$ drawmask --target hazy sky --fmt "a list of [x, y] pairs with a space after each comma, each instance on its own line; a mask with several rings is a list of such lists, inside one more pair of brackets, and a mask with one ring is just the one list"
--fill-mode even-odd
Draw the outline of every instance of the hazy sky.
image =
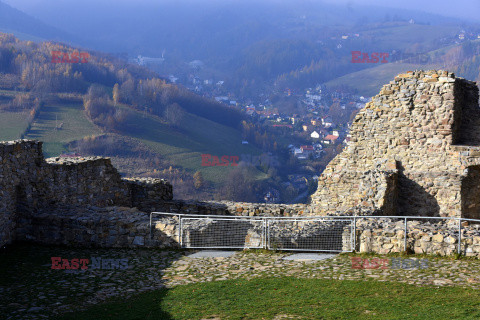
[[[386, 7], [399, 8], [424, 11], [426, 12], [467, 19], [480, 22], [480, 0], [389, 0], [305, 0], [311, 2], [325, 2], [350, 6], [353, 8], [364, 5], [376, 5]], [[35, 15], [29, 9], [40, 6], [50, 7], [54, 8], [60, 1], [73, 3], [80, 6], [89, 0], [0, 0], [14, 7], [25, 11], [30, 14]], [[114, 5], [121, 2], [134, 4], [168, 2], [173, 3], [182, 1], [179, 0], [95, 0], [94, 2], [98, 4], [101, 3]], [[199, 2], [203, 1], [209, 3], [221, 0], [197, 0], [194, 2]], [[286, 0], [256, 0], [259, 1], [266, 1], [273, 2]], [[291, 0], [295, 2], [300, 0]], [[233, 1], [231, 0], [222, 0], [225, 1]]]
[[374, 5], [423, 11], [442, 15], [474, 20], [480, 22], [480, 0], [403, 0], [345, 0], [324, 0], [324, 2], [349, 5], [353, 7], [363, 5]]

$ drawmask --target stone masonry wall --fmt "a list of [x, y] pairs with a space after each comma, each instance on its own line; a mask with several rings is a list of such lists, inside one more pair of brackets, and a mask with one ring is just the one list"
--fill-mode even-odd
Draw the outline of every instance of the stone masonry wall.
[[[480, 200], [462, 190], [462, 184], [480, 184], [480, 180], [476, 179], [473, 167], [479, 164], [480, 124], [478, 101], [478, 88], [475, 83], [459, 78], [445, 71], [417, 71], [399, 75], [382, 89], [357, 115], [351, 127], [351, 141], [344, 151], [329, 164], [320, 178], [317, 191], [312, 197], [313, 214], [329, 214], [336, 208], [348, 208], [360, 205], [370, 207], [372, 212], [395, 212], [399, 215], [438, 216], [462, 217], [462, 207], [471, 207], [469, 217], [480, 218]], [[366, 174], [374, 171], [379, 172], [373, 177]], [[385, 178], [393, 175], [397, 176], [385, 182]]]
[[[478, 105], [478, 89], [475, 84], [443, 71], [415, 71], [400, 75], [384, 87], [356, 117], [351, 128], [352, 139], [347, 148], [329, 164], [319, 179], [319, 186], [310, 204], [283, 204], [273, 205], [224, 201], [185, 201], [172, 199], [172, 186], [161, 179], [123, 179], [108, 159], [94, 157], [70, 159], [60, 158], [43, 159], [41, 142], [24, 140], [0, 143], [0, 247], [15, 240], [52, 244], [112, 247], [179, 246], [175, 219], [154, 222], [154, 240], [150, 240], [149, 212], [153, 211], [181, 213], [250, 216], [349, 215], [409, 215], [462, 217], [480, 219], [480, 109]], [[417, 253], [450, 254], [454, 252], [456, 227], [448, 224], [410, 222], [414, 229], [408, 236], [409, 249]], [[403, 250], [402, 225], [386, 221], [366, 222], [359, 221], [357, 228], [357, 250], [384, 253]], [[480, 228], [473, 224], [465, 232], [467, 236], [462, 243], [467, 254], [480, 256]], [[324, 229], [306, 227], [301, 230], [277, 230], [280, 235], [284, 232], [291, 238], [303, 241]], [[255, 243], [259, 238], [254, 231], [244, 230], [250, 242]], [[200, 225], [197, 233], [208, 227]], [[339, 228], [345, 235], [348, 230]]]
[[42, 150], [42, 143], [37, 141], [21, 140], [9, 142], [0, 143], [0, 246], [9, 243], [13, 240], [17, 221], [22, 215], [33, 214], [38, 210], [44, 208], [54, 208], [60, 205], [82, 206], [91, 205], [101, 207], [109, 206], [145, 207], [152, 202], [159, 203], [172, 199], [172, 186], [165, 181], [158, 179], [150, 179], [124, 180], [112, 165], [109, 159], [93, 157], [85, 158], [53, 158], [44, 160]]
[[[152, 224], [152, 238], [150, 233], [149, 214], [135, 208], [119, 207], [108, 207], [102, 208], [90, 206], [80, 207], [61, 206], [54, 209], [40, 209], [37, 214], [19, 219], [16, 234], [16, 240], [32, 242], [49, 245], [63, 245], [75, 247], [133, 248], [140, 247], [179, 248], [179, 221], [177, 217], [157, 217]], [[311, 245], [313, 250], [323, 245], [325, 250], [343, 250], [348, 251], [352, 250], [351, 224], [343, 221], [319, 223], [303, 222], [299, 221], [293, 224], [281, 225], [270, 229], [271, 237], [275, 238], [273, 245], [280, 240], [279, 247], [294, 247], [299, 244], [303, 249]], [[444, 256], [456, 254], [458, 249], [458, 221], [449, 222], [433, 220], [409, 220], [407, 231], [407, 251], [417, 254], [436, 254]], [[353, 249], [357, 252], [373, 252], [381, 254], [404, 252], [405, 227], [403, 219], [396, 221], [384, 218], [369, 219], [360, 218], [356, 220], [356, 245]], [[215, 227], [210, 220], [191, 223], [184, 231], [184, 241], [194, 246], [196, 241], [201, 241], [204, 246], [207, 242], [214, 246], [222, 243], [209, 228]], [[480, 257], [480, 225], [462, 221], [461, 251], [463, 255]], [[261, 247], [260, 223], [252, 223], [245, 222], [235, 227], [244, 228], [243, 233], [236, 233], [235, 243], [243, 243], [247, 247]], [[332, 227], [343, 240], [334, 247], [321, 240], [325, 235], [333, 237]], [[228, 228], [228, 223], [223, 226]]]

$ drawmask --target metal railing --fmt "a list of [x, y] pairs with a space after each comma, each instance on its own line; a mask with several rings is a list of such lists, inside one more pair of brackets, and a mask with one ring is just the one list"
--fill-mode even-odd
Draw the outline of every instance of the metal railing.
[[[466, 228], [461, 226], [464, 221], [479, 225], [478, 231], [480, 236], [480, 220], [463, 218], [445, 217], [395, 216], [309, 216], [287, 217], [236, 216], [226, 215], [203, 215], [157, 212], [151, 212], [150, 217], [150, 236], [152, 240], [154, 235], [153, 226], [153, 216], [162, 216], [175, 225], [174, 230], [181, 246], [187, 248], [219, 249], [224, 248], [236, 249], [251, 248], [260, 248], [280, 250], [306, 251], [347, 252], [357, 251], [357, 238], [358, 222], [364, 219], [369, 220], [387, 219], [391, 222], [402, 221], [404, 234], [403, 245], [403, 250], [407, 252], [409, 235], [408, 222], [413, 221], [429, 220], [440, 221], [450, 221], [456, 224], [457, 232], [457, 253], [462, 253], [462, 232]], [[453, 229], [451, 224], [448, 229]]]

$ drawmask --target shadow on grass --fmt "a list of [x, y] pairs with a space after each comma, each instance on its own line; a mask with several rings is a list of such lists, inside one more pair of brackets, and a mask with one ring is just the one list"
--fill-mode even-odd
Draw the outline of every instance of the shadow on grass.
[[[0, 319], [28, 319], [32, 318], [65, 319], [142, 319], [153, 315], [154, 319], [172, 319], [169, 314], [161, 309], [160, 303], [168, 290], [163, 288], [165, 281], [160, 273], [185, 254], [182, 250], [89, 248], [77, 248], [34, 245], [26, 243], [17, 243], [0, 250], [0, 302]], [[88, 269], [56, 270], [52, 269], [52, 257], [60, 257], [64, 259], [89, 259]], [[88, 308], [102, 308], [102, 304], [116, 302], [118, 306], [112, 309], [106, 317], [78, 317], [74, 314], [65, 313]], [[94, 268], [92, 264], [93, 258], [111, 261], [128, 260], [127, 269], [112, 267], [113, 263]], [[153, 291], [150, 299], [133, 303], [129, 296], [148, 291]], [[135, 317], [127, 317], [123, 315], [128, 309]], [[141, 292], [146, 286], [150, 289]], [[158, 304], [158, 308], [152, 307]]]
[[146, 319], [173, 320], [174, 318], [166, 311], [162, 310], [161, 303], [167, 294], [168, 289], [161, 289], [153, 292], [141, 295], [142, 299], [136, 298], [125, 300], [112, 300], [109, 302], [96, 306], [90, 307], [87, 311], [79, 313], [74, 312], [61, 315], [54, 318], [56, 320], [76, 320], [119, 319], [125, 320]]

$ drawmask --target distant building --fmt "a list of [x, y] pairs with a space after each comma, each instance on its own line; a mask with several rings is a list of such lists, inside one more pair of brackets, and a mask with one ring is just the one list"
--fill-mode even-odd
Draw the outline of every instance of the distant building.
[[331, 126], [333, 123], [333, 121], [331, 117], [327, 116], [328, 117], [324, 117], [320, 120], [322, 121], [322, 125], [327, 126]]
[[310, 134], [311, 138], [317, 139], [321, 137], [320, 136], [318, 132], [314, 131]]
[[136, 59], [137, 64], [143, 66], [147, 64], [160, 64], [164, 62], [164, 58], [156, 58], [146, 57], [139, 55], [138, 55]]
[[227, 98], [229, 97], [223, 96], [217, 96], [219, 97], [215, 97], [215, 100], [219, 102], [226, 101], [230, 100]]
[[309, 145], [304, 145], [306, 146], [301, 146], [300, 148], [304, 154], [308, 154], [313, 152], [314, 150], [313, 146]]
[[328, 144], [332, 144], [335, 143], [335, 142], [338, 138], [338, 136], [332, 135], [327, 135], [324, 139], [324, 143]]
[[306, 94], [306, 96], [305, 94], [306, 98], [313, 100], [317, 100], [317, 101], [322, 99], [322, 96], [320, 95]]

